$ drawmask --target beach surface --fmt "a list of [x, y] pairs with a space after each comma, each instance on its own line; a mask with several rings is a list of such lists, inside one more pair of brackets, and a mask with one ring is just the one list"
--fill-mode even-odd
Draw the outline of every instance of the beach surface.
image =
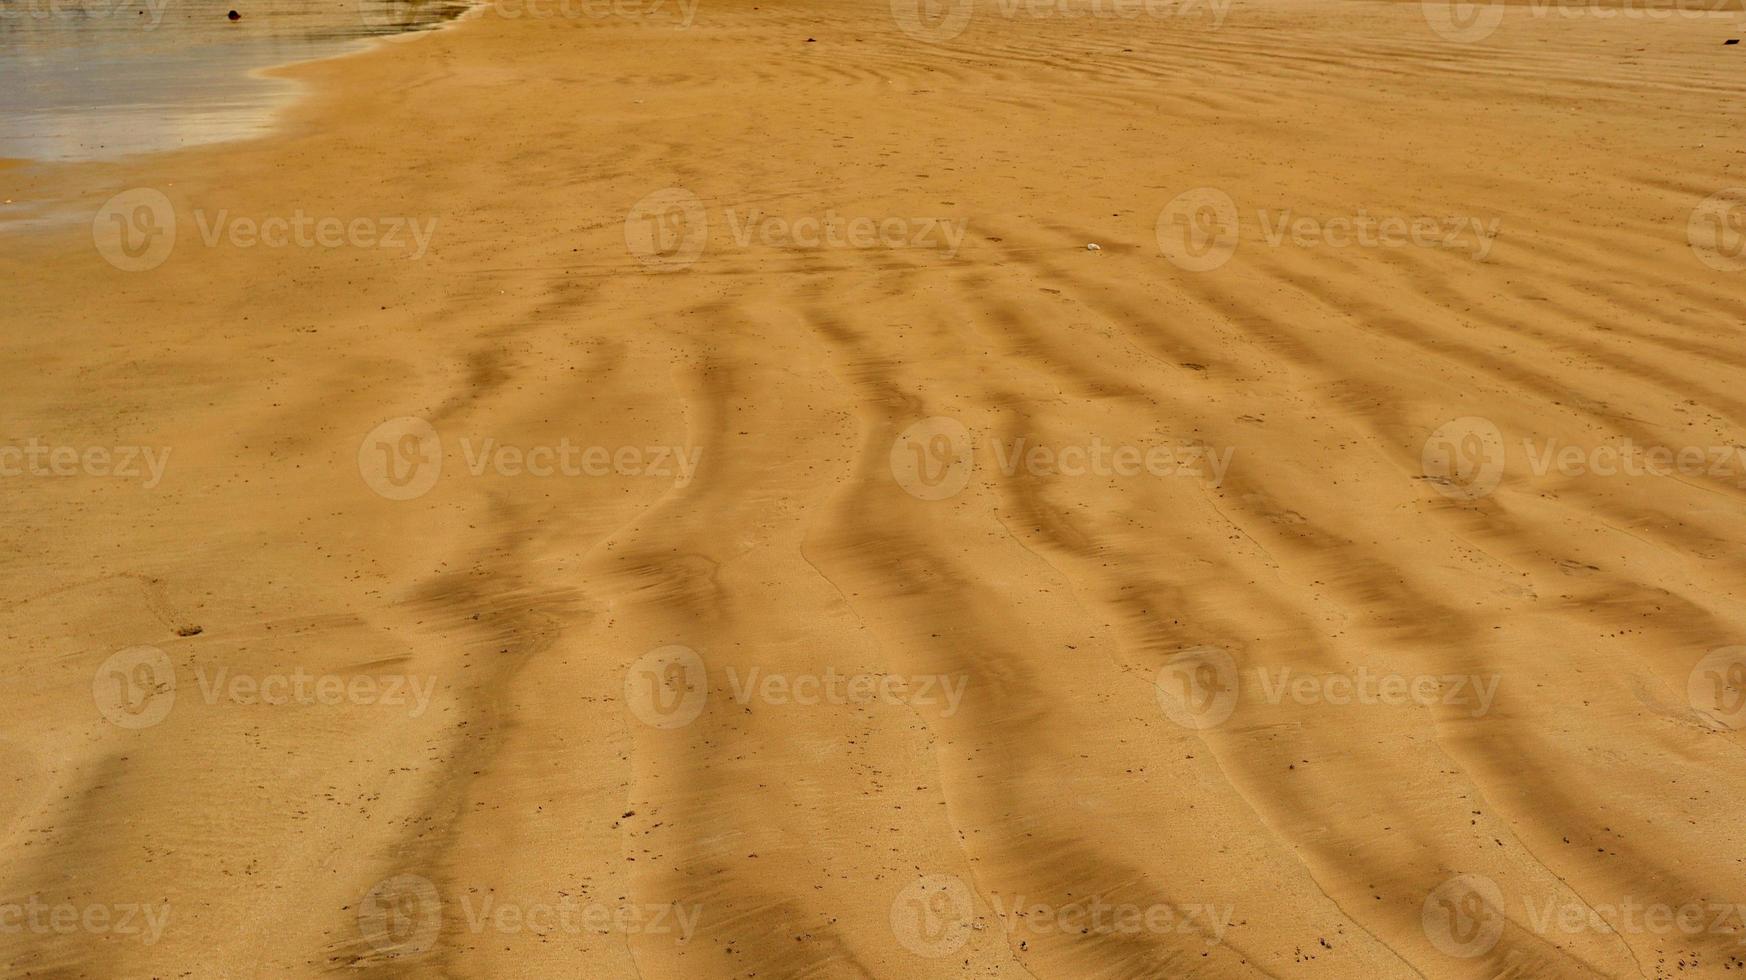
[[1743, 411], [1746, 56], [1738, 11], [1258, 0], [1122, 7], [640, 0], [594, 5], [502, 1], [444, 29], [280, 71], [306, 88], [271, 136], [115, 161], [1, 167], [0, 310], [1, 675], [0, 960], [8, 977], [1672, 977], [1736, 975], [1746, 934], [1746, 604]]
[[253, 0], [242, 5], [247, 12], [178, 0], [0, 0], [0, 61], [8, 80], [0, 89], [0, 160], [80, 161], [115, 158], [261, 136], [273, 132], [279, 110], [302, 90], [290, 78], [264, 74], [273, 67], [364, 50], [371, 38], [436, 28], [469, 9], [459, 0]]

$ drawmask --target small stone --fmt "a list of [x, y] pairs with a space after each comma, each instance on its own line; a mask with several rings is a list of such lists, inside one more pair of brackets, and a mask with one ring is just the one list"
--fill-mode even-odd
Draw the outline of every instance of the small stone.
[[1096, 243], [1088, 243], [1085, 248], [1089, 251], [1098, 251], [1102, 250], [1100, 245]]
[[240, 20], [241, 16], [239, 12], [233, 9], [228, 12], [227, 16], [229, 20], [234, 21]]

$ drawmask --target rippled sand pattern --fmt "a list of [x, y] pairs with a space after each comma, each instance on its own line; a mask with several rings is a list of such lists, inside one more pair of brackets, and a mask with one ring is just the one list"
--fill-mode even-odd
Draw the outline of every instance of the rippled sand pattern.
[[[1115, 17], [979, 3], [961, 32], [863, 0], [803, 5], [705, 2], [602, 16], [487, 13], [417, 41], [292, 71], [316, 91], [275, 138], [123, 163], [0, 170], [6, 198], [59, 201], [70, 221], [0, 238], [6, 380], [0, 444], [167, 450], [161, 478], [9, 465], [0, 563], [5, 861], [0, 867], [0, 961], [9, 977], [1691, 977], [1746, 969], [1746, 735], [1746, 581], [1741, 373], [1746, 219], [1739, 126], [1746, 99], [1740, 15], [1652, 17], [1512, 5], [1497, 24], [1443, 21], [1421, 4], [1236, 0]], [[341, 219], [342, 244], [261, 244], [235, 221]], [[114, 239], [169, 227], [132, 188], [159, 191], [174, 215], [166, 257]], [[131, 905], [166, 914], [159, 936], [88, 921]], [[614, 459], [536, 477], [569, 446]]]

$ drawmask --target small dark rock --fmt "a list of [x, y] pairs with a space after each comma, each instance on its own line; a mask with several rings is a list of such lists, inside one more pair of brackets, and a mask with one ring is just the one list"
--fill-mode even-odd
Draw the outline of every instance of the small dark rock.
[[228, 12], [227, 16], [229, 20], [234, 21], [240, 20], [241, 16], [239, 12], [233, 9]]

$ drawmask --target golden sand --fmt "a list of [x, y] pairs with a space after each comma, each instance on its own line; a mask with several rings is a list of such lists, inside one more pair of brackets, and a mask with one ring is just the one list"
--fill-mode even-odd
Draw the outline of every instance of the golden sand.
[[1461, 17], [1418, 4], [1237, 0], [1098, 17], [984, 3], [962, 24], [863, 0], [801, 6], [709, 0], [694, 10], [627, 2], [615, 12], [496, 6], [440, 32], [285, 71], [309, 87], [274, 137], [118, 162], [8, 169], [3, 197], [51, 203], [66, 220], [0, 238], [4, 304], [4, 826], [0, 950], [8, 977], [1720, 977], [1743, 965], [1743, 600], [1741, 200], [1746, 72], [1738, 19], [1518, 5]]

